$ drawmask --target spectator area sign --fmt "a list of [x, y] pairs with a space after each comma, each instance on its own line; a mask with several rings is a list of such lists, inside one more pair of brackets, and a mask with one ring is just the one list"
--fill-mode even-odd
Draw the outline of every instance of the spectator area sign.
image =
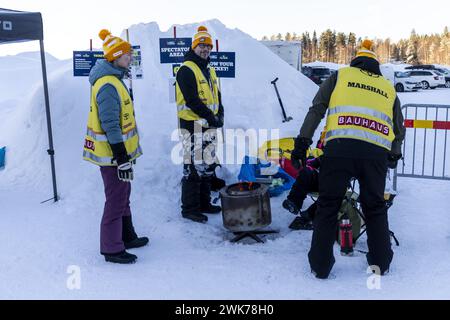
[[160, 38], [160, 63], [165, 64], [170, 64], [183, 63], [184, 59], [184, 55], [188, 52], [192, 44], [192, 38]]

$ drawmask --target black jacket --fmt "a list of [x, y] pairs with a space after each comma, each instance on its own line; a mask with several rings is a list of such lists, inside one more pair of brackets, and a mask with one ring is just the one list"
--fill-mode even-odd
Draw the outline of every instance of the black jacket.
[[[214, 114], [201, 100], [198, 93], [197, 82], [194, 74], [191, 69], [185, 66], [182, 66], [177, 73], [176, 80], [186, 101], [186, 106], [188, 107], [201, 118], [205, 119], [209, 122], [213, 122]], [[210, 59], [205, 60], [200, 57], [191, 49], [186, 55], [184, 61], [192, 61], [198, 66], [208, 81], [210, 80], [210, 76], [208, 67]], [[187, 121], [180, 118], [180, 128], [189, 130], [189, 132], [193, 132], [193, 121]], [[222, 103], [221, 94], [219, 90], [219, 112], [218, 116], [223, 118], [224, 114], [224, 109]]]
[[[330, 157], [361, 158], [365, 159], [386, 158], [387, 150], [376, 145], [367, 142], [354, 139], [342, 139], [338, 138], [328, 142], [324, 150], [325, 156]], [[329, 102], [336, 85], [338, 73], [334, 74], [322, 84], [313, 101], [313, 105], [307, 114], [300, 132], [300, 137], [312, 139], [315, 131], [326, 114], [329, 106]], [[391, 153], [396, 154], [401, 154], [401, 148], [405, 135], [404, 119], [401, 110], [401, 105], [397, 96], [393, 108], [393, 128], [395, 136], [392, 146]], [[379, 64], [375, 59], [364, 57], [358, 57], [352, 61], [351, 66], [359, 68], [373, 73], [378, 75], [382, 75], [380, 71]]]

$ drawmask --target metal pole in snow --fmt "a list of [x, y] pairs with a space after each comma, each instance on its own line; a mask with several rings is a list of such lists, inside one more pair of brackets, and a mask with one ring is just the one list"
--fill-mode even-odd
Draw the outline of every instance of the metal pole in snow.
[[[129, 81], [130, 85], [130, 96], [133, 101], [134, 101], [133, 89], [132, 80], [132, 73], [130, 69]], [[127, 28], [126, 31], [127, 42], [130, 42], [129, 34], [129, 30]]]
[[53, 142], [50, 107], [48, 87], [47, 74], [46, 65], [44, 44], [43, 40], [40, 40], [41, 62], [43, 79], [44, 93], [46, 112], [47, 122], [48, 136], [49, 144], [49, 148], [47, 151], [50, 157], [51, 163], [52, 178], [53, 188], [54, 197], [52, 198], [56, 203], [59, 199], [57, 189], [56, 177], [55, 160], [54, 158], [55, 154]]
[[[223, 144], [225, 145], [226, 144], [225, 142], [225, 138], [224, 127], [221, 128]], [[219, 41], [220, 40], [216, 39], [216, 51], [218, 55], [219, 52]], [[219, 86], [219, 90], [222, 96], [221, 82], [221, 79], [219, 78], [218, 77]]]

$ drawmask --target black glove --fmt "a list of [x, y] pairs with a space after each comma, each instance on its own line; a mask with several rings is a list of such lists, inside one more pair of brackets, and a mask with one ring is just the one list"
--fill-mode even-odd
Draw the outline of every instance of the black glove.
[[298, 170], [299, 170], [306, 165], [306, 157], [307, 151], [312, 143], [312, 140], [308, 138], [301, 137], [297, 137], [295, 140], [295, 145], [294, 149], [291, 154], [291, 161], [293, 166]]
[[121, 142], [116, 144], [110, 144], [114, 158], [117, 163], [118, 167], [118, 176], [119, 180], [126, 182], [132, 181], [134, 177], [133, 173], [132, 164], [130, 161], [130, 157], [127, 152], [124, 144], [125, 143]]
[[389, 153], [387, 159], [388, 157], [388, 163], [387, 165], [389, 169], [396, 169], [398, 164], [398, 160], [402, 159], [402, 154], [395, 154]]
[[217, 115], [212, 114], [211, 116], [206, 119], [208, 123], [209, 127], [214, 128], [222, 128], [224, 124], [223, 122], [223, 118]]

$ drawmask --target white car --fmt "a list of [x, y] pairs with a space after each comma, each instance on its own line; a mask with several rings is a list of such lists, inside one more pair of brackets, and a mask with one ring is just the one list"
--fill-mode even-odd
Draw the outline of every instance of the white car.
[[380, 67], [383, 77], [390, 81], [395, 88], [397, 92], [416, 91], [422, 88], [421, 83], [416, 80], [412, 79], [406, 72], [395, 71], [393, 67], [389, 65], [381, 65]]
[[421, 83], [423, 89], [430, 89], [428, 88], [434, 89], [441, 86], [445, 86], [445, 77], [440, 74], [439, 74], [432, 70], [413, 70], [406, 72], [413, 80]]
[[416, 90], [422, 89], [422, 84], [416, 80], [415, 80], [406, 73], [398, 71], [394, 73], [394, 86], [397, 92], [414, 91], [418, 91]]

